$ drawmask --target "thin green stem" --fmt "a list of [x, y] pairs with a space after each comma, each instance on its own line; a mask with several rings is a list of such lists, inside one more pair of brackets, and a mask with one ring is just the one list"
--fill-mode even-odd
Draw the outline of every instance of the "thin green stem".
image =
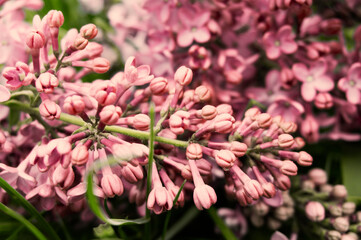
[[42, 240], [46, 240], [47, 238], [30, 222], [21, 215], [13, 210], [9, 208], [2, 203], [0, 203], [0, 211], [17, 220], [23, 224], [28, 230], [32, 232], [37, 239]]
[[220, 230], [224, 238], [224, 239], [231, 240], [237, 240], [237, 239], [230, 229], [228, 228], [224, 222], [219, 216], [216, 211], [216, 210], [213, 206], [208, 209], [208, 212], [214, 222]]
[[[173, 239], [174, 236], [178, 233], [194, 219], [199, 213], [200, 212], [196, 207], [192, 206], [174, 225], [167, 231], [167, 235], [164, 240], [168, 240]], [[161, 240], [161, 238], [158, 238], [158, 240]]]
[[[162, 235], [162, 240], [165, 240], [166, 235], [167, 231], [167, 229], [170, 219], [171, 215], [171, 211], [168, 211], [167, 214], [164, 225]], [[187, 181], [187, 179], [185, 179], [182, 184], [173, 202], [173, 206], [175, 206], [176, 202], [177, 202], [180, 195], [184, 186]]]
[[[118, 133], [136, 138], [142, 140], [150, 140], [150, 133], [118, 126], [106, 126], [105, 131], [116, 133]], [[10, 101], [0, 103], [0, 104], [8, 106], [16, 110], [22, 111], [31, 114], [36, 114], [40, 116], [39, 109], [30, 107], [29, 105], [16, 100], [8, 100]], [[164, 138], [166, 137], [154, 136], [154, 141], [168, 144], [173, 145], [177, 147], [185, 148], [188, 146], [188, 142], [174, 139]], [[84, 126], [86, 123], [79, 117], [71, 115], [65, 113], [61, 113], [60, 117], [58, 120], [72, 124], [80, 126]]]
[[[154, 142], [155, 136], [154, 127], [155, 115], [154, 108], [155, 108], [153, 103], [151, 103], [150, 110], [149, 115], [150, 113], [150, 131], [149, 148], [148, 163], [147, 184], [146, 192], [147, 200], [146, 202], [148, 202], [148, 197], [151, 189], [152, 177], [152, 173], [154, 150]], [[146, 238], [150, 240], [151, 229], [151, 225], [150, 221], [145, 225]], [[146, 218], [150, 220], [150, 210], [147, 206], [146, 209]]]

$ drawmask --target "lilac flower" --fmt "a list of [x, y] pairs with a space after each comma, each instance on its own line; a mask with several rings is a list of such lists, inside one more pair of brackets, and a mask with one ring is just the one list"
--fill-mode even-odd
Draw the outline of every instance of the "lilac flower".
[[287, 54], [291, 54], [296, 52], [298, 48], [297, 44], [294, 40], [295, 37], [293, 33], [292, 34], [292, 29], [290, 25], [283, 25], [277, 32], [270, 31], [264, 34], [263, 38], [263, 42], [265, 46], [266, 50], [266, 54], [269, 59], [276, 59], [280, 57], [282, 53]]
[[324, 59], [321, 59], [316, 62], [309, 68], [303, 63], [297, 63], [293, 65], [292, 69], [296, 78], [303, 83], [301, 87], [301, 94], [304, 100], [309, 102], [314, 100], [316, 96], [316, 91], [325, 92], [331, 91], [334, 87], [334, 83], [332, 79], [326, 73], [327, 69], [327, 65]]
[[361, 97], [360, 91], [361, 89], [361, 63], [354, 63], [350, 68], [347, 73], [347, 77], [341, 78], [338, 83], [338, 88], [345, 92], [346, 92], [346, 96], [349, 103], [356, 104], [360, 103]]

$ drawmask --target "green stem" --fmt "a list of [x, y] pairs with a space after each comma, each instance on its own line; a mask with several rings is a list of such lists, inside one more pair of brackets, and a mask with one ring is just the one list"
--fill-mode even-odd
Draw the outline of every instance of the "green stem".
[[[146, 194], [147, 198], [146, 202], [148, 202], [148, 198], [151, 188], [152, 177], [152, 173], [154, 149], [154, 140], [155, 136], [154, 129], [154, 123], [155, 119], [154, 104], [152, 103], [150, 107], [150, 113], [149, 111], [150, 117], [150, 133], [149, 146], [148, 165], [147, 181], [147, 185]], [[150, 221], [145, 225], [146, 238], [150, 240], [151, 230], [151, 225]], [[147, 206], [146, 209], [146, 218], [150, 220], [150, 211]]]
[[208, 212], [214, 222], [218, 227], [221, 231], [222, 235], [223, 235], [224, 239], [231, 240], [237, 240], [237, 239], [230, 229], [228, 228], [224, 222], [219, 216], [216, 211], [216, 209], [212, 206], [209, 210], [208, 208]]
[[[179, 232], [193, 220], [199, 213], [200, 212], [196, 207], [192, 206], [183, 216], [179, 221], [178, 221], [168, 230], [167, 235], [164, 240], [168, 240], [173, 239], [174, 236]], [[158, 240], [161, 240], [161, 238], [158, 238]]]
[[[162, 240], [165, 240], [167, 229], [170, 219], [171, 215], [171, 211], [168, 211], [167, 214], [164, 225], [162, 235]], [[180, 195], [184, 186], [187, 181], [187, 179], [185, 179], [182, 184], [173, 202], [173, 206], [175, 206], [176, 202], [177, 202]]]
[[0, 211], [17, 220], [23, 224], [28, 230], [32, 232], [37, 239], [42, 240], [46, 240], [47, 238], [30, 222], [21, 215], [13, 210], [9, 208], [2, 203], [0, 203]]
[[[136, 138], [143, 140], [150, 140], [150, 133], [118, 126], [106, 126], [105, 131], [111, 132], [118, 133]], [[16, 110], [22, 111], [31, 114], [35, 114], [39, 115], [39, 109], [30, 107], [28, 104], [25, 104], [16, 100], [8, 100], [10, 101], [0, 103], [0, 104], [8, 106]], [[84, 126], [86, 123], [79, 117], [71, 115], [65, 113], [61, 113], [60, 117], [58, 120], [72, 124], [80, 126]], [[164, 138], [166, 137], [155, 136], [154, 141], [169, 144], [178, 147], [185, 148], [188, 146], [188, 142], [174, 139]]]

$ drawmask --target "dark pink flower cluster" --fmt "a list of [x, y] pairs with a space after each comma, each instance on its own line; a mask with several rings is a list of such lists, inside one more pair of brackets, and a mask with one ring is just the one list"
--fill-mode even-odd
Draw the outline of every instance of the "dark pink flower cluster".
[[[153, 0], [144, 0], [144, 4], [119, 4], [112, 6], [108, 13], [108, 17], [116, 32], [112, 37], [124, 56], [135, 55], [141, 63], [149, 64], [157, 75], [171, 76], [179, 66], [184, 65], [192, 69], [197, 80], [196, 85], [202, 84], [209, 87], [214, 94], [212, 104], [223, 103], [245, 105], [250, 99], [258, 101], [268, 107], [267, 112], [273, 116], [281, 115], [288, 121], [293, 121], [300, 125], [300, 132], [308, 142], [316, 142], [321, 139], [356, 141], [361, 139], [359, 122], [361, 117], [360, 112], [361, 68], [359, 63], [360, 37], [360, 28], [356, 29], [353, 38], [354, 48], [350, 49], [346, 46], [343, 21], [330, 13], [322, 15], [312, 14], [312, 0], [291, 0], [221, 1], [217, 0], [197, 1], [175, 0], [171, 1]], [[132, 21], [122, 22], [125, 16], [117, 13], [121, 10], [125, 12], [132, 12]], [[339, 2], [340, 9], [358, 5], [357, 1], [347, 1], [348, 6]], [[330, 38], [339, 40], [323, 40]]]

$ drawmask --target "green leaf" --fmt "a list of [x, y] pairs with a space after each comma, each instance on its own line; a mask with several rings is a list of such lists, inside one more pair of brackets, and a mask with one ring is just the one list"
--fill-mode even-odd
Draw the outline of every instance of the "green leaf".
[[39, 226], [41, 226], [42, 230], [47, 233], [48, 237], [51, 239], [56, 240], [60, 240], [59, 236], [56, 233], [50, 225], [47, 220], [45, 220], [41, 214], [36, 210], [34, 206], [29, 203], [26, 199], [7, 183], [4, 179], [0, 177], [0, 187], [4, 189], [8, 194], [8, 195], [20, 204], [32, 217], [38, 221]]
[[109, 238], [114, 237], [115, 233], [111, 225], [107, 224], [100, 224], [98, 227], [94, 228], [93, 229], [95, 236], [102, 239], [105, 238]]
[[8, 116], [8, 122], [10, 126], [13, 126], [17, 124], [20, 120], [20, 113], [22, 112], [15, 110], [11, 110]]
[[40, 232], [38, 228], [37, 228], [30, 222], [21, 215], [13, 210], [9, 208], [2, 203], [0, 203], [0, 210], [9, 216], [17, 220], [22, 223], [25, 227], [37, 237], [37, 239], [42, 240], [47, 240], [47, 238]]
[[361, 201], [361, 192], [360, 183], [361, 179], [360, 175], [361, 163], [361, 152], [359, 151], [355, 152], [355, 148], [351, 151], [344, 151], [341, 158], [341, 167], [342, 173], [343, 183], [347, 189], [348, 193], [349, 199], [352, 199], [354, 201]]
[[104, 222], [109, 224], [118, 226], [122, 225], [137, 224], [143, 224], [149, 221], [147, 218], [142, 218], [131, 220], [127, 219], [123, 219], [109, 218], [104, 211], [100, 206], [98, 200], [93, 193], [93, 174], [94, 168], [91, 168], [87, 174], [87, 186], [86, 197], [90, 208], [96, 216]]
[[208, 212], [214, 222], [220, 230], [224, 238], [224, 239], [231, 240], [237, 240], [237, 239], [233, 233], [224, 222], [218, 215], [215, 208], [213, 206], [208, 209]]

